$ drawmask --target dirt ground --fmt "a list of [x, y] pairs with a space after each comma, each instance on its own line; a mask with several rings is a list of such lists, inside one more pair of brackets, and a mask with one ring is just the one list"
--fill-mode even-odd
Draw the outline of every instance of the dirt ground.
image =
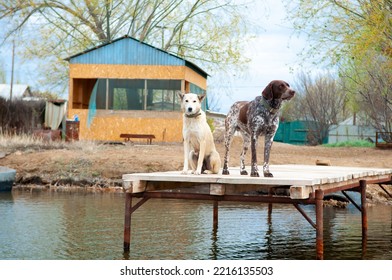
[[[135, 143], [128, 143], [124, 145], [99, 145], [87, 143], [79, 148], [66, 148], [50, 150], [20, 150], [8, 153], [0, 159], [0, 164], [17, 170], [17, 184], [55, 185], [69, 185], [109, 187], [121, 187], [121, 175], [129, 173], [182, 170], [183, 152], [182, 144], [163, 144], [143, 145]], [[313, 147], [307, 146], [298, 146], [274, 142], [272, 149], [270, 164], [302, 164], [315, 165], [317, 160], [326, 161], [335, 166], [374, 167], [385, 168], [392, 168], [392, 150], [382, 150], [374, 148], [332, 148], [317, 146]], [[233, 142], [231, 152], [230, 166], [239, 166], [239, 155], [241, 151], [242, 140], [238, 136]], [[259, 165], [263, 163], [263, 142], [260, 138], [258, 150]], [[223, 162], [224, 148], [223, 143], [216, 143], [217, 149], [221, 156]], [[247, 156], [247, 166], [250, 161], [250, 152]]]

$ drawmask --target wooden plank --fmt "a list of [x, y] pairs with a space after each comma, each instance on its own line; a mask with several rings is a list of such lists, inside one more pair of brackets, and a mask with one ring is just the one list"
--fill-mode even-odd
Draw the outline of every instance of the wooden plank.
[[142, 181], [138, 180], [134, 179], [136, 180], [123, 181], [123, 186], [126, 192], [129, 193], [135, 193], [144, 192], [146, 189], [146, 181]]
[[359, 186], [362, 179], [368, 182], [368, 183], [387, 182], [391, 175], [378, 175], [374, 176], [367, 176], [359, 178], [356, 178], [340, 182], [326, 184], [322, 185], [308, 186], [290, 186], [290, 199], [308, 199], [311, 193], [315, 192], [318, 189], [322, 189], [326, 194], [329, 193], [353, 187], [354, 186]]
[[[275, 177], [271, 178], [244, 176], [240, 174], [239, 168], [230, 168], [231, 175], [212, 174], [206, 175], [183, 174], [179, 171], [149, 173], [123, 174], [124, 189], [128, 192], [136, 192], [184, 188], [194, 188], [198, 186], [210, 186], [207, 192], [214, 195], [237, 194], [262, 191], [263, 192], [268, 191], [268, 188], [286, 187], [290, 189], [290, 197], [293, 199], [307, 199], [317, 189], [323, 189], [326, 193], [331, 190], [343, 188], [348, 185], [352, 186], [358, 184], [360, 179], [369, 180], [377, 180], [388, 181], [392, 175], [392, 169], [349, 167], [323, 166], [289, 165], [274, 165], [270, 167]], [[147, 190], [145, 182], [147, 182]], [[132, 186], [131, 190], [128, 189]]]
[[[337, 167], [319, 166], [298, 166], [292, 165], [294, 166], [285, 166], [277, 169], [276, 173], [283, 172], [287, 174], [301, 174], [301, 176], [306, 176], [328, 178], [334, 178], [336, 179], [341, 178], [341, 180], [350, 179], [353, 177], [357, 177], [369, 175], [369, 170], [361, 170], [353, 168], [349, 169], [341, 168]], [[274, 169], [270, 168], [273, 175]]]
[[320, 180], [317, 178], [303, 178], [290, 176], [280, 177], [267, 178], [263, 177], [254, 177], [239, 175], [239, 169], [238, 171], [238, 175], [231, 175], [209, 174], [196, 175], [190, 174], [184, 175], [179, 172], [181, 171], [171, 172], [143, 173], [133, 174], [127, 174], [123, 175], [123, 181], [134, 180], [136, 176], [138, 180], [153, 181], [166, 181], [189, 182], [205, 183], [228, 184], [243, 184], [266, 185], [274, 185], [278, 186], [285, 185], [293, 185], [293, 180], [295, 183], [295, 185], [308, 185], [319, 184]]
[[[366, 176], [371, 176], [388, 174], [392, 174], [392, 169], [371, 168], [355, 167], [329, 166], [317, 166], [295, 165], [283, 165], [281, 166], [272, 166], [277, 170], [281, 171], [287, 174], [291, 174], [293, 173], [300, 172], [302, 176], [306, 177], [307, 175], [303, 173], [305, 172], [313, 176], [317, 176], [325, 178], [329, 178], [331, 184], [333, 179], [337, 182], [343, 180], [348, 180], [354, 178], [360, 178]], [[270, 168], [273, 174], [275, 169]], [[338, 177], [341, 176], [341, 178]]]
[[265, 193], [267, 194], [271, 188], [285, 188], [281, 186], [265, 185], [244, 184], [225, 184], [225, 194], [228, 195], [244, 195], [244, 194], [248, 195], [253, 193], [254, 194], [260, 194]]
[[123, 187], [125, 191], [125, 192], [129, 192], [129, 188], [130, 190], [132, 186], [132, 181], [130, 180], [123, 180]]
[[204, 193], [209, 194], [210, 184], [198, 183], [192, 182], [188, 182], [166, 181], [147, 181], [147, 186], [145, 191], [154, 191], [169, 190], [175, 192], [183, 192], [200, 193]]
[[221, 184], [210, 184], [210, 194], [212, 195], [216, 195], [221, 196], [225, 194], [225, 186]]
[[315, 191], [313, 191], [313, 186], [291, 186], [289, 192], [290, 190], [290, 198], [293, 199], [307, 199], [309, 198], [311, 193]]

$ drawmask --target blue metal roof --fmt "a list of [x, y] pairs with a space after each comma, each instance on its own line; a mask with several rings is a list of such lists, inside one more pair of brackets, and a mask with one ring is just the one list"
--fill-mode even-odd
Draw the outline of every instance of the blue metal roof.
[[206, 78], [208, 74], [196, 65], [184, 59], [169, 53], [153, 46], [140, 41], [128, 36], [124, 36], [115, 40], [87, 50], [67, 58], [65, 60], [72, 64], [112, 64], [135, 65], [157, 65], [180, 66], [186, 66], [194, 70]]

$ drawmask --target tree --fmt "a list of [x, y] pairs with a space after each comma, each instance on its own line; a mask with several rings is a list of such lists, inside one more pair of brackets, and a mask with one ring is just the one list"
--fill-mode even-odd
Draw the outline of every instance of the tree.
[[44, 91], [35, 90], [31, 92], [32, 96], [35, 97], [42, 99], [49, 100], [55, 100], [60, 99], [58, 95], [56, 93], [45, 91]]
[[[63, 78], [66, 71], [66, 65], [63, 58], [97, 45], [108, 42], [125, 34], [163, 49], [189, 60], [196, 60], [209, 69], [222, 69], [235, 65], [243, 65], [246, 60], [241, 54], [243, 43], [246, 39], [246, 22], [243, 15], [244, 9], [241, 1], [225, 0], [72, 0], [65, 1], [47, 0], [14, 1], [0, 0], [0, 20], [7, 21], [8, 27], [5, 40], [17, 31], [24, 35], [23, 42], [26, 49], [25, 55], [30, 58], [50, 58], [50, 69], [43, 68], [43, 73], [61, 73]], [[55, 79], [51, 76], [51, 81], [60, 80], [60, 76]], [[26, 32], [31, 32], [35, 34], [27, 37]], [[60, 69], [51, 69], [56, 66]]]
[[0, 59], [0, 83], [5, 84], [6, 82], [6, 73], [4, 65], [4, 64]]
[[[357, 65], [353, 64], [351, 67], [347, 67], [342, 76], [346, 81], [346, 85], [345, 90], [355, 97], [360, 110], [365, 113], [368, 117], [372, 126], [379, 132], [392, 132], [392, 72], [390, 68], [385, 65], [382, 57], [380, 57], [365, 66], [363, 64]], [[382, 136], [385, 142], [392, 142], [392, 135], [385, 133]]]
[[[293, 14], [292, 18], [297, 30], [306, 30], [310, 43], [305, 55], [312, 57], [316, 63], [320, 64], [320, 57], [335, 67], [338, 66], [338, 71], [345, 81], [345, 90], [349, 92], [350, 99], [349, 104], [355, 114], [360, 110], [369, 117], [374, 127], [383, 132], [391, 132], [391, 110], [392, 96], [390, 87], [392, 80], [392, 0], [359, 0], [347, 1], [329, 0], [313, 1], [299, 0], [297, 6], [291, 2], [286, 5], [291, 7]], [[392, 142], [392, 139], [384, 139]]]
[[306, 53], [307, 56], [311, 55], [317, 59], [321, 57], [328, 60], [334, 64], [340, 61], [350, 59], [357, 59], [361, 60], [366, 57], [369, 51], [375, 51], [388, 58], [390, 67], [392, 63], [392, 22], [392, 0], [358, 0], [348, 1], [328, 0], [314, 1], [300, 0], [298, 1], [287, 1], [287, 7], [291, 10], [293, 23], [296, 29], [300, 32], [305, 32], [308, 34], [309, 48]]
[[295, 86], [298, 93], [296, 97], [298, 103], [297, 107], [299, 107], [302, 114], [301, 118], [308, 121], [308, 127], [309, 131], [308, 136], [310, 144], [322, 144], [323, 139], [328, 136], [328, 133], [331, 125], [338, 124], [343, 117], [344, 119], [344, 111], [346, 99], [346, 95], [340, 84], [330, 75], [318, 75], [313, 81], [309, 74], [302, 73], [298, 77], [298, 81]]

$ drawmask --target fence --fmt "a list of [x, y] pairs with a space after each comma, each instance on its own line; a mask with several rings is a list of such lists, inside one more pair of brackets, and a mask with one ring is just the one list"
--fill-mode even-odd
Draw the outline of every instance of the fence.
[[[315, 122], [307, 121], [294, 121], [290, 122], [282, 122], [280, 123], [276, 134], [274, 138], [274, 141], [280, 142], [297, 145], [314, 145], [316, 144], [314, 135], [316, 128]], [[322, 142], [324, 143], [328, 143], [328, 137], [325, 137]]]

